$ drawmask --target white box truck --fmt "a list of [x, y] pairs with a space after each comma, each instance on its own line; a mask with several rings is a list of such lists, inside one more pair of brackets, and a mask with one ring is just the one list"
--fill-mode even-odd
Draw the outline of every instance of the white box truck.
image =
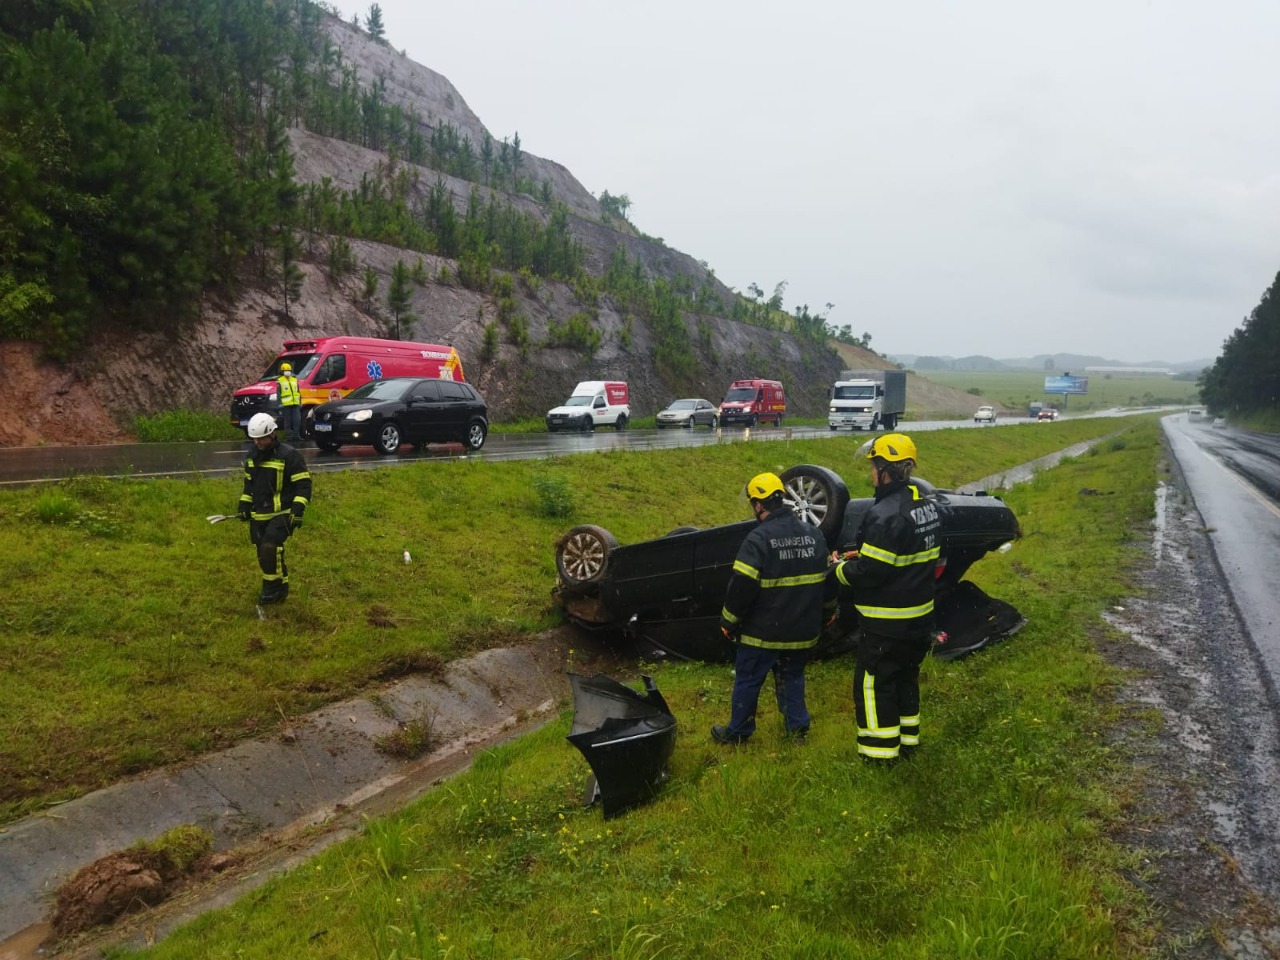
[[842, 428], [873, 430], [880, 429], [893, 430], [905, 411], [906, 371], [888, 368], [887, 370], [844, 370], [832, 387], [828, 421], [830, 430], [835, 431]]

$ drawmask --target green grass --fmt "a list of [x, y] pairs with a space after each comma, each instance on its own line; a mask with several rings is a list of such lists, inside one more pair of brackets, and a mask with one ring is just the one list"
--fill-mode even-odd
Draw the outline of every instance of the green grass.
[[[1082, 412], [1124, 407], [1194, 404], [1199, 403], [1199, 391], [1194, 381], [1172, 379], [1167, 376], [1128, 375], [1078, 372], [1078, 376], [1088, 376], [1088, 392], [1084, 395], [1066, 398], [1065, 409], [1069, 412]], [[919, 373], [932, 382], [966, 391], [977, 389], [983, 397], [1015, 409], [1025, 409], [1031, 401], [1050, 402], [1062, 407], [1062, 395], [1046, 395], [1043, 390], [1045, 377], [1062, 372], [1040, 373], [1023, 371], [1011, 372], [983, 372], [928, 370]]]
[[[7, 680], [0, 708], [0, 822], [137, 772], [193, 756], [269, 729], [279, 716], [306, 711], [362, 690], [397, 665], [430, 653], [447, 660], [560, 621], [548, 597], [556, 577], [553, 544], [574, 522], [602, 523], [624, 543], [651, 538], [686, 523], [703, 527], [743, 518], [736, 492], [753, 473], [810, 461], [841, 471], [857, 496], [869, 493], [864, 464], [852, 458], [860, 437], [844, 437], [494, 463], [474, 459], [318, 474], [306, 525], [289, 545], [292, 597], [265, 625], [253, 614], [260, 578], [245, 527], [235, 522], [208, 525], [205, 515], [233, 512], [240, 484], [233, 479], [117, 480], [84, 475], [51, 488], [0, 491], [0, 554], [8, 558], [5, 603], [0, 608], [0, 667]], [[922, 441], [922, 475], [942, 486], [955, 485], [1124, 426], [1126, 421], [1084, 420], [1043, 429], [933, 430]]]
[[140, 442], [182, 442], [236, 440], [243, 439], [245, 433], [236, 426], [230, 424], [226, 415], [194, 410], [171, 410], [152, 416], [139, 416], [134, 419], [133, 430]]
[[[203, 916], [145, 953], [154, 958], [311, 957], [414, 957], [829, 958], [913, 960], [940, 958], [1124, 958], [1150, 955], [1159, 924], [1138, 890], [1119, 878], [1140, 856], [1110, 843], [1110, 827], [1122, 816], [1135, 773], [1111, 746], [1110, 729], [1123, 719], [1111, 696], [1119, 677], [1094, 650], [1104, 608], [1135, 591], [1129, 578], [1150, 523], [1160, 446], [1154, 417], [1111, 423], [1126, 433], [1006, 494], [1026, 532], [1012, 551], [983, 559], [972, 574], [986, 589], [1017, 604], [1031, 621], [1019, 635], [982, 653], [953, 663], [927, 662], [923, 674], [923, 746], [916, 759], [891, 769], [868, 769], [855, 758], [848, 658], [812, 665], [808, 685], [814, 725], [807, 747], [787, 744], [767, 696], [757, 737], [743, 749], [715, 746], [706, 729], [728, 716], [731, 678], [728, 666], [669, 663], [648, 665], [681, 725], [669, 781], [656, 801], [609, 822], [577, 802], [588, 767], [564, 739], [572, 719], [567, 711], [544, 729], [476, 757], [473, 767], [394, 816], [367, 823], [365, 833], [276, 878], [231, 907]], [[595, 509], [606, 526], [651, 534], [728, 500], [721, 487], [763, 452], [740, 447], [703, 452], [689, 512], [646, 509], [608, 482]], [[927, 475], [945, 486], [1034, 451], [995, 445], [1030, 443], [1045, 431], [954, 431], [930, 434], [923, 444]], [[848, 445], [829, 443], [827, 463], [845, 466]]]

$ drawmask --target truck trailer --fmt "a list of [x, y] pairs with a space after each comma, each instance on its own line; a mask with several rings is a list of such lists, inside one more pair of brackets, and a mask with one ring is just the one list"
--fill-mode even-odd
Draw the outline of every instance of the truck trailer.
[[871, 430], [893, 430], [905, 411], [906, 372], [899, 369], [880, 370], [844, 370], [832, 387], [828, 421], [830, 430], [835, 431], [842, 427]]

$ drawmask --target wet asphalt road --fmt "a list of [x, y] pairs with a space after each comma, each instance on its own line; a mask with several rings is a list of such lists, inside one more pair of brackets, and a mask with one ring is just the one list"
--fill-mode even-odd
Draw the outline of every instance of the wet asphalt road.
[[1280, 702], [1280, 596], [1275, 585], [1280, 584], [1280, 437], [1211, 426], [1208, 422], [1192, 422], [1182, 415], [1164, 418], [1163, 426], [1205, 527], [1224, 578], [1265, 672], [1273, 700]]
[[[77, 474], [144, 477], [223, 476], [238, 472], [247, 444], [235, 442], [198, 442], [0, 448], [0, 488], [49, 483]], [[741, 426], [715, 431], [707, 429], [623, 430], [604, 429], [590, 432], [490, 434], [482, 450], [468, 458], [483, 461], [544, 458], [621, 449], [639, 450], [694, 446], [742, 441], [747, 435]], [[393, 456], [381, 457], [370, 447], [344, 447], [335, 453], [323, 453], [308, 441], [299, 446], [313, 471], [371, 468], [384, 465], [468, 457], [461, 444], [430, 444], [423, 452], [409, 445]], [[877, 434], [860, 431], [831, 431], [824, 426], [752, 427], [748, 439], [753, 442], [824, 438], [848, 440], [852, 437], [858, 444]], [[990, 425], [964, 420], [913, 421], [901, 428], [913, 432], [950, 428], [990, 429]], [[1001, 425], [1036, 423], [1014, 417], [1000, 421]], [[1111, 410], [1093, 416], [1124, 415], [1135, 411]]]

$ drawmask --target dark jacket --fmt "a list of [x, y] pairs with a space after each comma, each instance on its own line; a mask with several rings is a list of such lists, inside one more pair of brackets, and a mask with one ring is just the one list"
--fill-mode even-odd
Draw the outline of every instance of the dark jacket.
[[864, 519], [858, 537], [858, 557], [840, 563], [836, 569], [836, 581], [851, 590], [854, 604], [861, 617], [863, 631], [893, 638], [916, 638], [932, 632], [934, 624], [935, 571], [940, 552], [941, 523], [937, 505], [922, 497], [915, 486], [903, 481], [877, 488], [874, 503]]
[[825, 538], [820, 530], [796, 517], [785, 505], [772, 512], [749, 532], [737, 555], [721, 615], [721, 626], [742, 644], [776, 650], [799, 650], [815, 647], [823, 625], [825, 607], [829, 615], [835, 612], [834, 584], [828, 582]]
[[311, 478], [304, 459], [294, 447], [285, 443], [277, 443], [273, 448], [263, 451], [255, 448], [245, 460], [244, 484], [240, 500], [240, 511], [248, 510], [253, 521], [266, 521], [276, 516], [290, 513], [300, 519], [308, 505], [312, 490]]

